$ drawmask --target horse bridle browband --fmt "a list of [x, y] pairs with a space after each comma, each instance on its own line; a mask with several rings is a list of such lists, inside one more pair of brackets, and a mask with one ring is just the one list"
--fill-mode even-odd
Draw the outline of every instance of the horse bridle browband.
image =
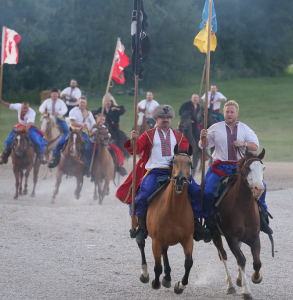
[[[191, 156], [185, 153], [177, 153], [179, 154], [175, 154], [173, 157], [172, 162], [177, 156], [181, 155], [182, 156], [187, 156], [191, 161]], [[169, 178], [171, 177], [168, 178], [170, 182], [171, 180], [175, 186], [176, 184], [176, 179], [174, 178]], [[183, 184], [189, 184], [191, 185], [192, 183], [190, 179], [190, 181], [186, 180], [183, 180]], [[191, 170], [193, 167], [191, 163], [191, 165]]]

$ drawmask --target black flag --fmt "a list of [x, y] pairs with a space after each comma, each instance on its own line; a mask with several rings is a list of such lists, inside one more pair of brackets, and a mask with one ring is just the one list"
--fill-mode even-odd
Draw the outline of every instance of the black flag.
[[[132, 70], [134, 74], [139, 76], [139, 80], [143, 78], [142, 73], [143, 69], [142, 64], [146, 59], [150, 51], [151, 45], [149, 37], [146, 32], [148, 24], [147, 20], [147, 16], [144, 10], [143, 4], [143, 0], [134, 0], [134, 8], [132, 14], [131, 32], [132, 38]], [[140, 16], [140, 18], [137, 17]]]

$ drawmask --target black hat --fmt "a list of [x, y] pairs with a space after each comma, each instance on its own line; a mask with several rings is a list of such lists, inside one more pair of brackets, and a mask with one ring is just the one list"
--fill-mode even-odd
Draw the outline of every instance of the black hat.
[[52, 93], [57, 92], [58, 94], [58, 92], [57, 88], [53, 88], [51, 92]]

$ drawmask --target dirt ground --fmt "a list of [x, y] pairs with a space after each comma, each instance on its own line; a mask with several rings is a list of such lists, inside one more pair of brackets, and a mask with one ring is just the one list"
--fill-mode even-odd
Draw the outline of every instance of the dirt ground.
[[[11, 164], [0, 166], [1, 193], [0, 198], [0, 257], [1, 261], [0, 290], [0, 299], [22, 300], [49, 299], [128, 299], [189, 299], [241, 299], [241, 289], [237, 286], [235, 295], [226, 295], [225, 275], [222, 263], [219, 261], [216, 249], [212, 243], [194, 243], [194, 263], [190, 275], [189, 283], [182, 295], [176, 295], [173, 290], [174, 284], [182, 278], [184, 270], [184, 255], [180, 245], [169, 248], [169, 257], [172, 273], [172, 289], [161, 288], [158, 292], [152, 289], [150, 283], [144, 285], [139, 281], [140, 269], [140, 253], [134, 240], [129, 237], [130, 220], [127, 207], [113, 197], [117, 188], [111, 183], [111, 192], [102, 205], [98, 205], [97, 201], [92, 200], [94, 185], [86, 177], [80, 200], [75, 200], [73, 196], [75, 185], [75, 178], [63, 179], [55, 205], [50, 204], [54, 183], [54, 176], [46, 180], [39, 179], [36, 189], [36, 197], [20, 196], [18, 200], [13, 200], [14, 190], [14, 179]], [[266, 200], [270, 211], [274, 218], [271, 222], [271, 226], [274, 231], [275, 249], [275, 257], [271, 258], [271, 247], [268, 237], [261, 233], [262, 284], [254, 285], [250, 279], [253, 272], [252, 259], [249, 247], [243, 245], [242, 250], [247, 260], [246, 271], [254, 299], [263, 299], [282, 300], [293, 299], [292, 217], [293, 205], [293, 163], [266, 162], [265, 179], [268, 190]], [[154, 263], [151, 248], [151, 239], [147, 238], [146, 250], [147, 261], [151, 280], [154, 278]], [[236, 278], [237, 268], [235, 259], [225, 242], [225, 248], [228, 254], [228, 264], [234, 283]], [[32, 177], [29, 181], [29, 192], [32, 188]], [[200, 183], [200, 173], [194, 177]], [[127, 165], [127, 170], [131, 168], [131, 160]], [[40, 177], [45, 170], [41, 168]]]

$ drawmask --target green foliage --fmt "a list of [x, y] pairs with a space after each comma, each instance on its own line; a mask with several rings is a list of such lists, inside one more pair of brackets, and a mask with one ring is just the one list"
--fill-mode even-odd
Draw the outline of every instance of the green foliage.
[[[22, 37], [19, 47], [20, 59], [18, 64], [4, 67], [3, 91], [40, 90], [56, 87], [61, 89], [68, 85], [70, 78], [77, 78], [81, 87], [90, 92], [94, 92], [101, 87], [105, 87], [107, 81], [117, 37], [121, 37], [126, 47], [126, 53], [131, 56], [130, 24], [133, 1], [75, 0], [2, 0], [0, 4], [0, 17], [2, 24], [17, 31]], [[284, 71], [292, 58], [293, 36], [292, 25], [293, 6], [289, 0], [245, 0], [214, 0], [218, 23], [218, 30], [217, 34], [218, 44], [216, 51], [211, 55], [211, 73], [216, 78], [233, 78], [237, 76], [255, 77], [260, 76], [274, 76]], [[148, 30], [152, 44], [151, 54], [144, 64], [145, 82], [153, 88], [169, 85], [176, 86], [193, 82], [195, 74], [200, 75], [206, 55], [201, 53], [192, 45], [194, 37], [198, 32], [205, 0], [144, 0], [145, 9], [148, 16], [149, 26]], [[127, 85], [131, 85], [133, 76], [129, 66], [125, 71]]]

